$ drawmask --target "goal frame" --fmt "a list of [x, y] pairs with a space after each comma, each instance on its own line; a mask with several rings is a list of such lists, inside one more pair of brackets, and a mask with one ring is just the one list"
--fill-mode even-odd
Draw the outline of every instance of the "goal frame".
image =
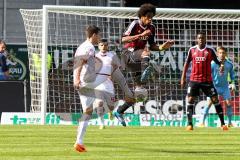
[[[44, 125], [45, 123], [46, 114], [47, 100], [47, 84], [48, 80], [47, 67], [47, 63], [48, 43], [48, 12], [50, 12], [62, 10], [63, 12], [72, 11], [82, 10], [85, 11], [110, 11], [116, 11], [124, 13], [137, 13], [137, 12], [139, 8], [135, 7], [101, 7], [79, 6], [67, 6], [47, 5], [43, 5], [42, 12], [42, 49], [41, 47], [42, 54], [42, 61], [41, 74], [42, 78], [41, 85], [41, 124]], [[211, 15], [215, 14], [226, 15], [240, 15], [240, 10], [217, 9], [192, 9], [166, 8], [157, 8], [155, 13], [162, 14], [172, 14], [173, 16], [169, 19], [174, 19], [174, 17], [174, 15], [183, 14], [204, 14]], [[135, 17], [125, 17], [128, 18], [137, 18], [136, 14]], [[109, 13], [109, 17], [111, 16]], [[104, 17], [108, 17], [108, 14], [107, 16]]]

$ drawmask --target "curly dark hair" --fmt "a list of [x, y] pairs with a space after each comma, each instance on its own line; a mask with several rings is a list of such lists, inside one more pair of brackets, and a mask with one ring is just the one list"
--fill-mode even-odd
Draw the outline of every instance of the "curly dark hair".
[[153, 5], [149, 3], [144, 3], [146, 4], [142, 4], [140, 7], [139, 11], [138, 12], [138, 16], [139, 18], [146, 15], [148, 13], [153, 13], [154, 17], [156, 13], [156, 7]]

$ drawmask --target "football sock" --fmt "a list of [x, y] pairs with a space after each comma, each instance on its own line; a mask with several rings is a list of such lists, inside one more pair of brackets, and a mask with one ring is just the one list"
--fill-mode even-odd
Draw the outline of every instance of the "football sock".
[[215, 108], [220, 120], [221, 124], [222, 125], [220, 126], [225, 125], [223, 111], [222, 106], [218, 103], [219, 104], [214, 104]]
[[193, 125], [192, 121], [193, 109], [194, 105], [192, 104], [188, 104], [187, 107], [187, 111], [188, 125], [194, 126]]
[[101, 106], [97, 107], [98, 120], [100, 126], [101, 124], [103, 127], [104, 123], [104, 107], [102, 106]]
[[149, 65], [150, 58], [147, 56], [143, 58], [142, 59], [141, 68], [142, 66], [141, 70], [142, 68], [141, 82], [144, 83], [149, 79], [153, 69], [152, 66]]
[[76, 142], [78, 144], [83, 144], [83, 138], [85, 134], [87, 126], [88, 126], [88, 123], [91, 117], [91, 115], [86, 114], [85, 112], [82, 116], [81, 121], [80, 119], [78, 130]]
[[119, 114], [123, 114], [126, 110], [134, 104], [135, 103], [129, 102], [125, 102], [124, 104], [119, 106], [117, 110], [117, 111]]
[[230, 106], [227, 106], [227, 112], [226, 110], [227, 114], [226, 112], [228, 119], [228, 124], [231, 124], [232, 116], [233, 115], [232, 106], [228, 105]]
[[104, 116], [102, 115], [98, 117], [98, 121], [100, 126], [104, 126]]
[[203, 112], [203, 116], [202, 123], [204, 124], [207, 117], [208, 116], [210, 107], [206, 106], [205, 105]]
[[144, 71], [149, 65], [150, 57], [148, 56], [142, 58], [141, 67], [143, 68], [140, 68]]

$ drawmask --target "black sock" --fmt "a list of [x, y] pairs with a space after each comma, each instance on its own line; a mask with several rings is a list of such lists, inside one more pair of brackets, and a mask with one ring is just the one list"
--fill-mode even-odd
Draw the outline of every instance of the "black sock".
[[223, 112], [223, 108], [222, 108], [221, 104], [214, 104], [215, 108], [220, 120], [221, 124], [222, 125], [220, 126], [225, 125]]
[[194, 126], [193, 125], [192, 121], [193, 109], [194, 105], [192, 104], [188, 104], [187, 107], [187, 111], [188, 125]]
[[124, 104], [118, 107], [117, 112], [121, 114], [122, 114], [130, 107], [135, 103], [127, 102], [125, 102]]
[[142, 57], [141, 67], [143, 68], [141, 68], [143, 72], [149, 65], [150, 57], [144, 57], [143, 59]]

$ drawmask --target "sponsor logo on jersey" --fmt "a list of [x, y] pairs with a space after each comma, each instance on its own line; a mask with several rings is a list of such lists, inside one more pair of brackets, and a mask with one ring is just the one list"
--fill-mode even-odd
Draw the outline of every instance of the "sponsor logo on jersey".
[[138, 39], [142, 40], [146, 40], [150, 37], [148, 36], [143, 36]]
[[207, 59], [204, 57], [195, 57], [196, 64], [197, 63], [199, 63], [205, 61]]
[[204, 55], [206, 58], [209, 53], [208, 52], [208, 51], [206, 51], [205, 50]]

